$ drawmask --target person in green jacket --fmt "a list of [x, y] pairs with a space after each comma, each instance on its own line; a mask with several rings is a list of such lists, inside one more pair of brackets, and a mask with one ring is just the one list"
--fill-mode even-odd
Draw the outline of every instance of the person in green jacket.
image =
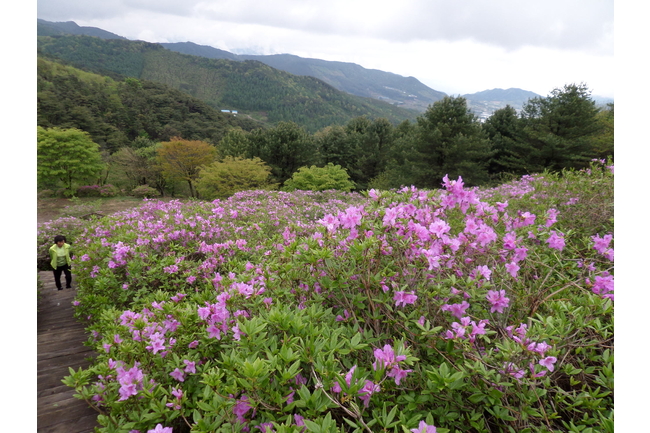
[[72, 257], [70, 245], [66, 243], [65, 237], [61, 235], [57, 235], [54, 239], [55, 244], [49, 249], [51, 261], [51, 265], [54, 271], [55, 284], [58, 290], [62, 290], [61, 278], [61, 274], [65, 272], [66, 288], [70, 289], [72, 279], [71, 270], [71, 259]]

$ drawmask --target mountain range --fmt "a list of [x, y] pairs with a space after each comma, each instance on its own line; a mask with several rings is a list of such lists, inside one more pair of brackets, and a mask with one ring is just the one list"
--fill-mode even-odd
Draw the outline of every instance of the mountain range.
[[[316, 78], [338, 90], [348, 94], [385, 102], [397, 107], [423, 112], [433, 103], [447, 96], [444, 92], [430, 88], [413, 77], [405, 77], [393, 73], [370, 69], [351, 63], [305, 58], [289, 54], [263, 55], [250, 55], [236, 54], [216, 48], [191, 42], [157, 43], [171, 52], [217, 60], [227, 60], [239, 62], [257, 61], [280, 71], [284, 71], [297, 76], [306, 76]], [[486, 119], [496, 110], [509, 105], [519, 111], [528, 99], [541, 96], [533, 92], [516, 88], [494, 89], [463, 95], [469, 108], [481, 119]], [[121, 36], [95, 27], [80, 26], [73, 22], [53, 22], [37, 19], [38, 36], [86, 35], [106, 39], [129, 40]], [[604, 100], [599, 103], [604, 104], [613, 100]], [[600, 101], [595, 95], [594, 100]]]
[[384, 101], [405, 108], [413, 109], [422, 112], [432, 103], [445, 97], [445, 93], [429, 88], [413, 77], [405, 77], [395, 74], [378, 70], [368, 69], [353, 63], [306, 58], [288, 54], [264, 55], [239, 55], [208, 46], [204, 46], [189, 42], [159, 44], [172, 51], [187, 54], [216, 59], [225, 59], [237, 61], [256, 60], [282, 71], [301, 76], [309, 76], [320, 79], [335, 88], [350, 94]]
[[198, 99], [219, 110], [238, 113], [232, 115], [249, 117], [263, 124], [274, 125], [281, 121], [294, 122], [310, 132], [335, 124], [342, 125], [356, 117], [365, 116], [371, 119], [385, 118], [395, 125], [406, 120], [414, 121], [420, 113], [374, 99], [356, 96], [338, 90], [324, 82], [313, 77], [293, 75], [253, 60], [235, 61], [186, 55], [170, 51], [158, 44], [120, 39], [106, 39], [82, 35], [59, 35], [37, 36], [37, 58], [55, 62], [120, 81], [131, 78], [139, 80], [159, 83]]

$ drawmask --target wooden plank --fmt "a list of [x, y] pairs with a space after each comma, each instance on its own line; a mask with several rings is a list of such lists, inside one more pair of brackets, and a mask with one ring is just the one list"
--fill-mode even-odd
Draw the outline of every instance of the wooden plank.
[[66, 289], [59, 291], [55, 288], [52, 272], [38, 272], [44, 286], [37, 316], [37, 430], [41, 433], [91, 433], [97, 425], [97, 412], [84, 401], [74, 397], [75, 390], [63, 384], [62, 379], [69, 374], [69, 367], [76, 369], [90, 366], [90, 359], [97, 355], [92, 348], [84, 345], [89, 339], [83, 324], [75, 319], [72, 303], [77, 291]]
[[83, 416], [73, 421], [69, 420], [64, 423], [44, 426], [41, 428], [39, 424], [38, 433], [92, 433], [97, 425], [96, 415], [89, 415], [87, 416]]
[[69, 357], [71, 356], [75, 358], [82, 359], [92, 356], [94, 356], [95, 352], [91, 347], [84, 346], [82, 341], [71, 339], [67, 342], [70, 346], [66, 349], [64, 343], [60, 343], [48, 345], [43, 344], [39, 345], [39, 352], [37, 355], [37, 362], [40, 363], [48, 359], [52, 360], [55, 362], [64, 362], [60, 357]]

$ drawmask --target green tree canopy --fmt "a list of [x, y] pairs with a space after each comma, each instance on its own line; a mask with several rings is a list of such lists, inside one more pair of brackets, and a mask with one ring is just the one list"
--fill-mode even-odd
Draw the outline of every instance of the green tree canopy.
[[597, 115], [596, 118], [601, 127], [592, 140], [592, 149], [593, 153], [596, 158], [605, 159], [614, 155], [614, 103], [609, 103], [606, 108], [600, 110]]
[[594, 157], [591, 140], [601, 127], [596, 117], [598, 112], [595, 102], [591, 98], [591, 92], [585, 84], [568, 84], [561, 89], [555, 88], [548, 97], [530, 99], [523, 107], [521, 116], [524, 126], [527, 139], [535, 151], [530, 156], [530, 164], [536, 164], [539, 169], [547, 168], [553, 170], [559, 170], [565, 168], [586, 166], [591, 158]]
[[436, 188], [440, 186], [442, 178], [447, 175], [451, 178], [462, 176], [467, 185], [479, 185], [488, 179], [487, 165], [493, 153], [490, 143], [476, 118], [467, 107], [465, 98], [460, 97], [447, 97], [436, 102], [417, 120], [417, 131], [415, 139], [414, 151], [409, 158], [415, 172], [416, 187]]
[[523, 125], [517, 114], [516, 110], [511, 105], [506, 105], [506, 107], [497, 110], [483, 123], [483, 128], [492, 144], [495, 153], [490, 160], [489, 167], [490, 174], [494, 176], [505, 172], [519, 175], [526, 174], [530, 168], [528, 162], [529, 156], [534, 150], [525, 139], [523, 132]]
[[37, 138], [37, 176], [39, 185], [49, 187], [56, 186], [59, 181], [71, 192], [75, 183], [91, 180], [100, 173], [104, 166], [99, 149], [99, 145], [93, 142], [88, 133], [74, 128], [68, 129], [38, 127]]
[[251, 150], [248, 157], [258, 157], [267, 163], [271, 168], [273, 176], [278, 183], [282, 183], [301, 167], [316, 162], [317, 156], [314, 148], [312, 136], [294, 122], [279, 122], [276, 127], [266, 130], [255, 130], [248, 137], [251, 144]]
[[196, 197], [196, 192], [194, 188], [194, 183], [198, 177], [202, 166], [208, 165], [214, 161], [216, 151], [215, 147], [206, 142], [194, 140], [192, 141], [183, 139], [175, 136], [171, 141], [161, 143], [157, 150], [157, 159], [161, 167], [163, 173], [171, 179], [188, 181], [191, 197]]
[[318, 191], [331, 190], [341, 190], [347, 192], [351, 191], [354, 187], [354, 183], [349, 178], [347, 171], [340, 166], [329, 163], [324, 167], [317, 167], [312, 165], [311, 167], [302, 167], [289, 179], [284, 184], [283, 190], [287, 191], [304, 190]]
[[226, 157], [226, 156], [247, 158], [251, 153], [251, 144], [247, 132], [240, 128], [231, 128], [220, 141], [218, 147], [218, 152], [220, 157]]
[[196, 187], [202, 199], [211, 200], [219, 198], [226, 198], [240, 191], [259, 189], [267, 190], [274, 189], [277, 185], [271, 182], [270, 178], [271, 172], [270, 168], [259, 158], [248, 159], [237, 157], [227, 156], [221, 161], [215, 162], [203, 168], [196, 183]]
[[125, 147], [111, 155], [110, 159], [114, 169], [112, 175], [115, 179], [114, 184], [122, 184], [122, 186], [129, 190], [142, 185], [148, 185], [158, 190], [161, 195], [164, 195], [167, 182], [162, 172], [162, 168], [157, 159], [157, 149], [160, 145], [147, 140], [150, 144], [149, 146], [133, 148]]

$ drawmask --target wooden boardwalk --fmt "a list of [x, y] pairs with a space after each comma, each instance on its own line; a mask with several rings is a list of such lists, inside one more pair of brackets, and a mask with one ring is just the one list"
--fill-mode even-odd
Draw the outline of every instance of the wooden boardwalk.
[[[39, 303], [39, 311], [37, 315], [37, 332], [38, 336], [37, 357], [37, 432], [42, 433], [91, 433], [98, 424], [96, 420], [98, 413], [81, 400], [73, 397], [75, 390], [63, 384], [62, 379], [69, 374], [69, 366], [77, 370], [81, 367], [87, 368], [94, 353], [89, 347], [82, 345], [88, 338], [83, 325], [74, 318], [72, 303], [76, 292], [75, 288], [60, 291], [56, 289], [52, 272], [39, 272], [40, 279], [43, 283], [42, 298]], [[66, 279], [62, 276], [64, 287]], [[75, 286], [73, 275], [73, 287]]]

